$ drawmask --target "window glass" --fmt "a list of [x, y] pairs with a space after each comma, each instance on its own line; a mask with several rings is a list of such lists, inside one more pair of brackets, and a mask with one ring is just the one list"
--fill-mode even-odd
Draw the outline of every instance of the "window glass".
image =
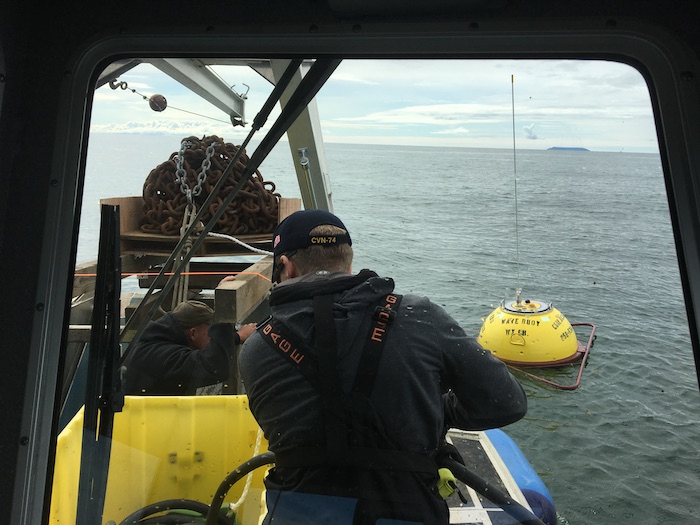
[[[270, 151], [254, 175], [260, 194], [243, 203], [250, 209], [257, 203], [273, 215], [328, 202], [352, 234], [355, 272], [366, 267], [395, 280], [397, 293], [425, 295], [443, 308], [474, 338], [495, 314], [510, 341], [519, 336], [532, 345], [541, 316], [508, 317], [507, 306], [521, 298], [562, 319], [584, 348], [585, 365], [579, 377], [580, 360], [557, 367], [510, 366], [528, 395], [528, 415], [505, 429], [554, 499], [559, 523], [652, 523], [688, 521], [700, 486], [693, 465], [698, 453], [686, 447], [699, 420], [697, 385], [649, 91], [641, 75], [629, 65], [599, 61], [349, 60], [341, 63], [315, 98], [310, 113]], [[202, 172], [203, 195], [193, 197], [194, 214], [215, 182], [200, 165], [221, 153], [209, 144], [238, 146], [250, 138], [244, 160], [249, 163], [281, 111], [278, 103], [263, 128], [250, 137], [251, 125], [274, 88], [261, 72], [240, 63], [198, 64], [231, 90], [245, 108], [243, 126], [232, 126], [230, 116], [146, 60], [96, 89], [84, 188], [68, 355], [50, 523], [74, 523], [80, 510], [80, 455], [87, 369], [83, 351], [88, 343], [100, 230], [100, 202], [120, 205], [122, 263], [121, 314], [146, 316], [150, 307], [138, 307], [144, 294], [158, 301], [180, 233], [187, 197], [183, 182], [192, 192]], [[231, 375], [214, 390], [181, 390], [182, 396], [130, 395], [114, 417], [113, 439], [106, 441], [112, 462], [106, 482], [103, 523], [118, 523], [156, 501], [183, 498], [209, 505], [226, 475], [256, 452], [266, 451], [232, 363]], [[233, 210], [218, 223], [226, 233], [201, 244], [179, 281], [193, 297], [216, 308], [219, 319], [242, 325], [263, 320], [268, 313], [271, 223], [241, 231]], [[227, 494], [226, 505], [243, 497], [243, 504], [232, 511], [242, 523], [258, 523], [264, 468], [259, 468], [248, 485], [244, 478]], [[236, 275], [250, 295], [241, 307], [230, 284], [213, 291], [225, 275]], [[177, 302], [176, 287], [154, 314], [170, 311]], [[258, 251], [248, 251], [226, 236], [251, 244]], [[147, 326], [133, 320], [131, 335]], [[120, 351], [131, 352], [128, 335]], [[316, 136], [299, 129], [305, 121]], [[234, 301], [239, 310], [223, 312]], [[217, 211], [214, 203], [203, 223]], [[451, 506], [465, 507], [453, 496]]]

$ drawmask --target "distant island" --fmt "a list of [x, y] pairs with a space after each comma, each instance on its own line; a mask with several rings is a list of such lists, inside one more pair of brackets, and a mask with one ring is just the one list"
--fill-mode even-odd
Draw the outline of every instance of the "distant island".
[[591, 151], [587, 149], [582, 147], [551, 147], [547, 149], [550, 150], [571, 151]]

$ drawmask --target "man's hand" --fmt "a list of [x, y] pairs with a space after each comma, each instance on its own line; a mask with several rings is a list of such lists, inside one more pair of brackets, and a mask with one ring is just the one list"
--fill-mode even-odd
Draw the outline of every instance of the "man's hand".
[[217, 286], [218, 287], [222, 285], [222, 284], [226, 282], [235, 280], [237, 276], [233, 275], [229, 275], [220, 280], [222, 281], [220, 281]]
[[240, 342], [242, 343], [255, 331], [256, 327], [256, 323], [251, 323], [241, 326], [241, 328], [237, 330], [237, 334], [238, 334], [240, 338]]

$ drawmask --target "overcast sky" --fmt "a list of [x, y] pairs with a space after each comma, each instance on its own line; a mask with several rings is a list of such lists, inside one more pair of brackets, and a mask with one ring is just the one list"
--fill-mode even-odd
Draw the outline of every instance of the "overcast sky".
[[[349, 143], [513, 148], [513, 114], [516, 149], [546, 149], [550, 147], [582, 147], [596, 151], [657, 152], [658, 148], [648, 89], [640, 74], [630, 66], [602, 61], [407, 61], [343, 61], [316, 98], [325, 142]], [[128, 86], [128, 90], [113, 90], [107, 84], [97, 90], [91, 129], [100, 132], [168, 133], [180, 136], [216, 134], [227, 141], [240, 142], [251, 128], [231, 128], [226, 115], [151, 66], [142, 64], [120, 77]], [[250, 124], [273, 87], [250, 68], [219, 67], [215, 70], [237, 93], [247, 93], [245, 120]], [[160, 93], [167, 99], [168, 108], [160, 113], [154, 112], [140, 95], [148, 97]], [[267, 127], [274, 121], [274, 114], [268, 121]]]

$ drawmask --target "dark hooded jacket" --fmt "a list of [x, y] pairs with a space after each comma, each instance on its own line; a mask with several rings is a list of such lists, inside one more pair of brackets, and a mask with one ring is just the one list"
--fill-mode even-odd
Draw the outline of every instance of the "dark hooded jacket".
[[155, 321], [150, 322], [139, 339], [130, 350], [125, 362], [124, 391], [127, 395], [194, 395], [197, 388], [221, 382], [229, 378], [231, 361], [235, 344], [235, 329], [230, 323], [215, 323], [210, 326], [208, 332], [211, 339], [209, 344], [201, 350], [193, 350], [189, 347], [184, 329], [169, 312]]
[[[405, 295], [388, 333], [370, 399], [395, 447], [400, 450], [434, 456], [448, 428], [479, 430], [504, 426], [523, 418], [527, 408], [526, 396], [521, 386], [504, 365], [464, 332], [444, 309], [424, 297]], [[378, 302], [395, 288], [393, 281], [364, 269], [357, 275], [321, 272], [286, 281], [272, 289], [270, 300], [273, 318], [282, 322], [311, 353], [316, 353], [313, 296], [335, 290], [333, 309], [337, 342], [339, 383], [345, 393], [351, 389], [362, 350], [368, 337], [373, 312]], [[239, 366], [249, 399], [251, 411], [264, 431], [271, 452], [282, 453], [301, 447], [324, 446], [323, 410], [318, 390], [256, 332], [244, 344], [239, 357]], [[437, 477], [406, 476], [380, 477], [369, 482], [361, 476], [320, 468], [297, 469], [275, 467], [265, 481], [268, 489], [384, 499], [395, 497], [386, 492], [403, 493], [398, 498], [415, 503], [426, 499], [441, 515], [434, 523], [446, 522], [446, 508], [434, 489]], [[390, 482], [394, 487], [380, 486]]]

